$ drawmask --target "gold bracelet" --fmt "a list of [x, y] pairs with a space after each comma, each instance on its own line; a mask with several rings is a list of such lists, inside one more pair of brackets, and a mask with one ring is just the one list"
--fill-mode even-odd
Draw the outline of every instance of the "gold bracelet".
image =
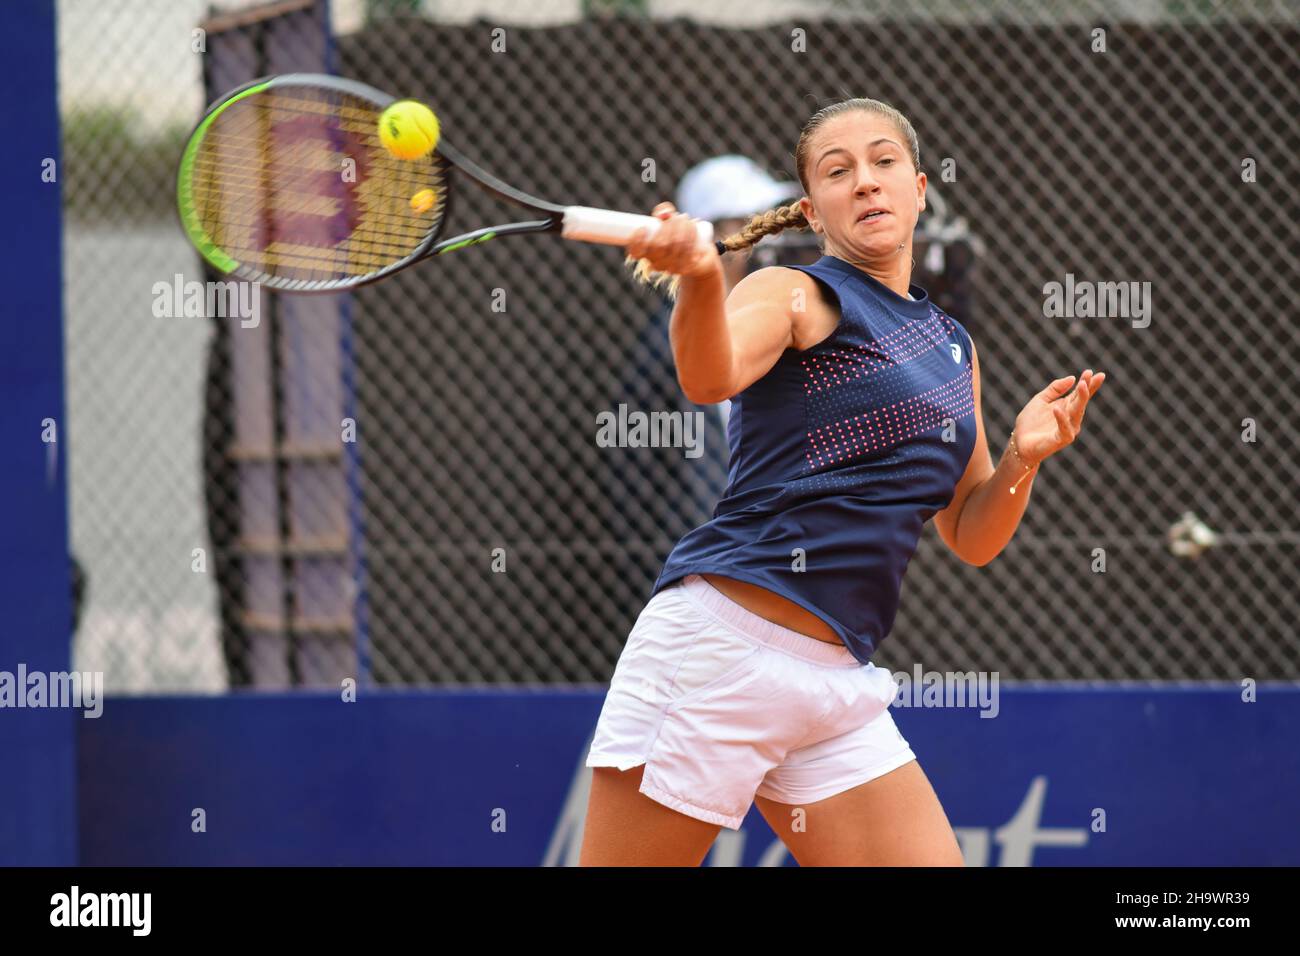
[[1028, 468], [1022, 476], [1013, 485], [1009, 492], [1014, 495], [1018, 486], [1027, 477], [1036, 470], [1040, 462], [1029, 464], [1019, 451], [1015, 443], [1015, 432], [1014, 427], [1009, 440], [1009, 446], [1012, 452], [1024, 463], [1028, 464]]

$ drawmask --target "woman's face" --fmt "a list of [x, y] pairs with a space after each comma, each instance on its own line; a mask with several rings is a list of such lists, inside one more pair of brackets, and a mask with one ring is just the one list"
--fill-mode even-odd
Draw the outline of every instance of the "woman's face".
[[[825, 252], [851, 262], [873, 264], [887, 270], [902, 256], [901, 261], [910, 265], [910, 248], [919, 213], [924, 207], [926, 176], [914, 170], [905, 137], [886, 116], [857, 109], [833, 119], [814, 134], [808, 156], [808, 194], [802, 201], [805, 216], [814, 230], [825, 237]], [[862, 214], [875, 209], [884, 211], [867, 219]]]

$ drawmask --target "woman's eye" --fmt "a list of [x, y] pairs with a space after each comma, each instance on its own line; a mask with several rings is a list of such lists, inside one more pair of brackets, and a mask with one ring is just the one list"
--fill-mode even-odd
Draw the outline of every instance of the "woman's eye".
[[887, 164], [892, 165], [894, 162], [894, 158], [890, 157], [885, 157], [880, 160], [880, 164]]
[[837, 176], [841, 173], [848, 171], [842, 168], [837, 168], [829, 174], [831, 178], [835, 178]]

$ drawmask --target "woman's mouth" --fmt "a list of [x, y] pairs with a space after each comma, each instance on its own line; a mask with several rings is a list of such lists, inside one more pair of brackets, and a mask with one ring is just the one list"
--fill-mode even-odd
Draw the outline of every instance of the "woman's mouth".
[[882, 210], [869, 210], [858, 218], [857, 223], [877, 223], [890, 214], [886, 211]]

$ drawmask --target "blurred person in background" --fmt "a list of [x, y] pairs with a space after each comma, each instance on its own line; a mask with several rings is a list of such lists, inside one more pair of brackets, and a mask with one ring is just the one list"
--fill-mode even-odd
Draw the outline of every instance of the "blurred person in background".
[[[726, 431], [730, 401], [705, 406], [691, 402], [683, 393], [677, 378], [668, 328], [674, 302], [665, 296], [637, 334], [609, 410], [617, 413], [620, 402], [631, 412], [677, 412], [684, 416], [702, 413], [703, 433], [696, 438], [703, 454], [687, 458], [682, 448], [621, 448], [608, 451], [609, 498], [631, 527], [630, 539], [623, 533], [614, 534], [618, 548], [613, 561], [616, 578], [628, 584], [639, 610], [670, 546], [686, 532], [708, 521], [726, 484], [728, 471], [728, 441]], [[695, 165], [681, 178], [676, 195], [678, 206], [696, 219], [712, 221], [718, 236], [736, 232], [755, 214], [801, 195], [799, 183], [777, 181], [746, 155], [719, 155]], [[722, 256], [723, 278], [728, 291], [755, 266], [754, 250], [744, 250]], [[821, 255], [813, 243], [810, 262]], [[781, 237], [774, 237], [769, 243], [775, 247]]]

